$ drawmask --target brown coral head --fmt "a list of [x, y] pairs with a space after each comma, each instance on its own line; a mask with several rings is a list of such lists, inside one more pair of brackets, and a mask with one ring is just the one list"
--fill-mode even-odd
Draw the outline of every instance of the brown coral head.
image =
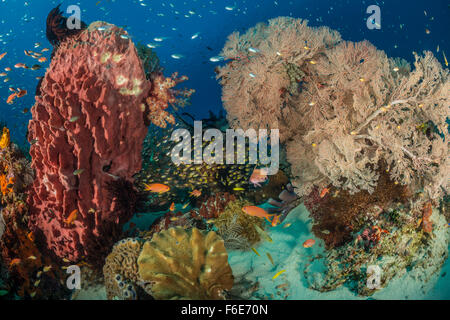
[[46, 36], [49, 42], [54, 46], [59, 45], [66, 37], [76, 35], [87, 27], [84, 22], [80, 21], [81, 29], [68, 29], [67, 22], [68, 18], [64, 17], [60, 9], [61, 3], [58, 6], [51, 10], [47, 17], [46, 26]]
[[179, 227], [175, 227], [157, 234], [150, 241], [145, 243], [138, 260], [140, 280], [152, 284], [149, 293], [156, 299], [184, 299], [209, 300], [224, 299], [224, 291], [232, 288], [234, 280], [231, 268], [228, 262], [228, 255], [225, 249], [223, 240], [213, 231], [205, 234], [195, 228], [188, 230]]

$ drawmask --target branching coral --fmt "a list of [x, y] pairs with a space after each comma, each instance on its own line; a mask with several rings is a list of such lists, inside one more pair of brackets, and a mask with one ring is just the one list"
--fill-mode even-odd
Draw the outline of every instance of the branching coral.
[[249, 249], [261, 240], [255, 226], [256, 225], [263, 229], [264, 227], [264, 220], [257, 217], [250, 216], [242, 211], [243, 206], [249, 205], [249, 202], [241, 200], [237, 200], [228, 203], [223, 212], [214, 222], [214, 224], [217, 228], [217, 233], [224, 239], [226, 248], [228, 249], [243, 250]]
[[228, 256], [222, 239], [214, 232], [204, 234], [195, 228], [188, 230], [180, 228], [172, 228], [155, 235], [151, 241], [145, 243], [138, 260], [140, 279], [149, 285], [146, 287], [150, 289], [150, 294], [157, 299], [224, 299], [224, 290], [230, 290], [233, 285], [233, 277], [231, 269], [228, 263]]

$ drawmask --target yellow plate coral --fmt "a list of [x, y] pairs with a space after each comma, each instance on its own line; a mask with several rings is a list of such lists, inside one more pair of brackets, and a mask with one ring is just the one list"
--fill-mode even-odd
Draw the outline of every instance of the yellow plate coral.
[[151, 241], [145, 243], [138, 259], [139, 271], [141, 280], [151, 283], [151, 295], [156, 299], [188, 299], [203, 300], [224, 299], [224, 291], [232, 288], [234, 280], [231, 268], [228, 263], [228, 255], [225, 249], [223, 240], [213, 231], [204, 234], [195, 228], [188, 230], [178, 227], [157, 233]]

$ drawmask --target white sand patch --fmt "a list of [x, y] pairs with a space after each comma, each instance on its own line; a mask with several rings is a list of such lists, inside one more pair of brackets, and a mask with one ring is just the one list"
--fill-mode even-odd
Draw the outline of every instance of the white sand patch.
[[[302, 204], [290, 213], [282, 224], [273, 228], [268, 226], [266, 230], [274, 242], [264, 242], [255, 248], [260, 253], [259, 257], [252, 251], [229, 251], [229, 262], [235, 275], [241, 275], [247, 273], [247, 279], [259, 282], [258, 296], [268, 299], [337, 299], [341, 300], [356, 299], [368, 299], [364, 297], [359, 297], [344, 285], [333, 291], [323, 293], [309, 288], [303, 273], [310, 262], [308, 258], [320, 254], [324, 255], [324, 242], [316, 237], [311, 233], [312, 222], [308, 212], [304, 206]], [[425, 284], [419, 275], [423, 270], [412, 270], [401, 277], [392, 280], [387, 287], [377, 292], [372, 298], [377, 299], [450, 299], [450, 265], [447, 261], [440, 275], [436, 274]], [[309, 268], [309, 272], [319, 272], [323, 268], [322, 264], [316, 261]], [[316, 244], [311, 248], [304, 248], [302, 243], [308, 239], [316, 239]], [[272, 255], [275, 265], [273, 266], [266, 255], [267, 251]], [[287, 270], [273, 281], [272, 278], [280, 270]], [[286, 290], [275, 287], [285, 283]], [[291, 227], [283, 228], [287, 223], [291, 223]], [[439, 276], [446, 272], [445, 277]], [[445, 235], [448, 236], [447, 229]], [[444, 236], [442, 232], [439, 236]]]

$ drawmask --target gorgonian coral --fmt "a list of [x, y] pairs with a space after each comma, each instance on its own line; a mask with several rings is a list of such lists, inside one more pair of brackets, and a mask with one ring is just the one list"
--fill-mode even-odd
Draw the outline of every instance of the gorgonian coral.
[[[329, 185], [354, 193], [363, 190], [373, 192], [378, 182], [381, 163], [385, 163], [391, 180], [410, 187], [414, 192], [423, 190], [425, 195], [420, 201], [441, 199], [449, 185], [448, 129], [446, 121], [449, 116], [450, 83], [448, 79], [449, 72], [443, 68], [431, 52], [425, 52], [423, 56], [415, 55], [414, 69], [410, 71], [397, 59], [388, 58], [384, 52], [377, 49], [367, 41], [356, 43], [341, 40], [338, 33], [327, 28], [310, 28], [304, 20], [280, 17], [250, 29], [246, 34], [232, 33], [222, 52], [225, 58], [231, 61], [217, 72], [223, 87], [223, 100], [232, 127], [279, 129], [287, 151], [287, 159], [291, 166], [297, 193], [301, 196], [309, 193], [315, 185], [319, 190]], [[423, 126], [429, 126], [430, 130], [422, 130]]]

